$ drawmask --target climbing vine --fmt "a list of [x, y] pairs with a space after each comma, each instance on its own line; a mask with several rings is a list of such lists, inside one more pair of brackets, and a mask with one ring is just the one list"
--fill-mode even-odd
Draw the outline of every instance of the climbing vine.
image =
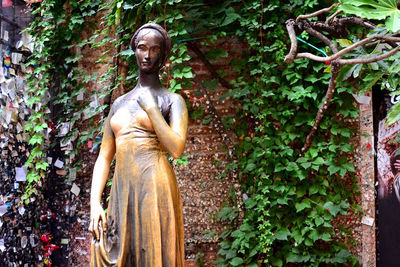
[[[346, 118], [356, 118], [358, 113], [352, 103], [350, 87], [343, 86], [334, 99], [337, 112], [332, 112], [328, 120], [322, 121], [324, 132], [318, 137], [315, 145], [302, 157], [298, 157], [302, 142], [313, 120], [312, 111], [317, 109], [323, 92], [321, 89], [327, 86], [330, 77], [325, 64], [311, 64], [303, 59], [286, 67], [282, 66], [287, 47], [284, 22], [286, 15], [295, 16], [307, 10], [318, 9], [318, 1], [294, 1], [284, 6], [278, 1], [270, 1], [264, 6], [258, 1], [244, 5], [240, 15], [240, 23], [243, 30], [236, 33], [249, 43], [251, 53], [243, 59], [244, 68], [241, 76], [237, 80], [231, 94], [243, 104], [238, 112], [239, 122], [250, 121], [247, 125], [243, 123], [238, 135], [244, 135], [250, 129], [256, 129], [238, 145], [239, 167], [245, 180], [244, 187], [247, 193], [245, 220], [239, 228], [230, 233], [222, 248], [226, 260], [230, 259], [232, 252], [237, 256], [228, 262], [235, 265], [264, 263], [279, 266], [294, 263], [307, 266], [325, 263], [339, 264], [353, 260], [345, 245], [335, 241], [333, 221], [338, 214], [346, 214], [353, 203], [352, 192], [357, 192], [357, 188], [353, 185], [354, 166], [348, 154], [353, 151], [349, 141], [352, 133], [346, 122]], [[259, 34], [261, 27], [263, 34]]]
[[[362, 87], [366, 87], [367, 81], [373, 79], [375, 84], [382, 76], [370, 76], [376, 65], [356, 69], [344, 68], [339, 75], [337, 89], [331, 99], [331, 107], [320, 122], [309, 149], [300, 155], [301, 149], [312, 126], [329, 82], [331, 68], [330, 63], [317, 63], [301, 58], [288, 65], [283, 62], [290, 45], [285, 25], [285, 20], [323, 8], [333, 1], [302, 0], [280, 1], [240, 0], [212, 2], [199, 0], [87, 1], [67, 1], [45, 0], [38, 6], [32, 6], [35, 19], [28, 31], [35, 37], [35, 52], [29, 62], [33, 72], [29, 75], [30, 105], [35, 109], [25, 129], [31, 136], [32, 150], [27, 165], [29, 169], [26, 197], [34, 192], [47, 174], [46, 148], [56, 143], [51, 135], [54, 125], [67, 130], [55, 139], [68, 147], [68, 165], [78, 171], [81, 165], [76, 156], [90, 140], [93, 147], [100, 142], [101, 125], [109, 107], [112, 91], [122, 87], [127, 92], [136, 82], [137, 74], [134, 53], [129, 47], [129, 39], [138, 26], [150, 20], [160, 24], [169, 31], [174, 44], [170, 60], [161, 74], [166, 86], [174, 92], [197, 85], [199, 94], [207, 95], [210, 84], [219, 83], [230, 91], [224, 97], [231, 97], [237, 102], [235, 120], [220, 116], [211, 103], [209, 109], [214, 116], [203, 115], [206, 107], [198, 108], [190, 107], [192, 119], [200, 119], [205, 123], [212, 122], [222, 136], [229, 131], [235, 133], [239, 141], [234, 147], [228, 139], [224, 139], [232, 160], [225, 171], [237, 174], [243, 195], [234, 197], [219, 213], [219, 219], [227, 224], [227, 229], [218, 235], [220, 248], [218, 266], [258, 266], [262, 265], [285, 266], [291, 263], [303, 266], [326, 264], [357, 264], [357, 260], [350, 252], [351, 229], [346, 228], [337, 216], [358, 213], [357, 196], [359, 191], [355, 177], [354, 154], [355, 121], [359, 111], [354, 102], [354, 78], [363, 75]], [[217, 39], [232, 35], [245, 45], [241, 58], [231, 59], [230, 66], [238, 73], [233, 80], [225, 81], [223, 72], [214, 71], [210, 60], [229, 56], [230, 50], [214, 46]], [[102, 51], [97, 63], [106, 63], [110, 67], [101, 76], [83, 71], [78, 65], [82, 55], [79, 51], [88, 48]], [[213, 78], [206, 83], [196, 78], [190, 64], [190, 51], [203, 60]], [[302, 32], [300, 38], [326, 52], [325, 44]], [[91, 96], [85, 93], [85, 86], [92, 82], [102, 83], [102, 87]], [[359, 36], [361, 31], [354, 29], [340, 45], [345, 46], [351, 38]], [[88, 123], [90, 130], [83, 132], [78, 131], [80, 123]], [[83, 39], [81, 32], [92, 27], [91, 36]], [[49, 93], [54, 106], [42, 105]], [[207, 47], [210, 52], [202, 56], [200, 47]], [[237, 204], [244, 201], [244, 216]], [[299, 44], [304, 51], [311, 47]], [[51, 118], [47, 113], [49, 107], [53, 112]], [[365, 14], [355, 8], [354, 14]]]
[[[85, 19], [94, 15], [96, 9], [99, 5], [99, 1], [68, 1], [44, 1], [39, 5], [32, 4], [31, 9], [34, 20], [26, 31], [33, 36], [34, 50], [27, 65], [31, 68], [31, 73], [27, 75], [29, 99], [28, 103], [33, 110], [28, 122], [24, 129], [31, 137], [28, 143], [32, 146], [29, 159], [25, 164], [28, 168], [27, 182], [28, 182], [23, 200], [29, 201], [29, 196], [41, 187], [45, 179], [49, 165], [46, 152], [50, 146], [54, 146], [60, 142], [69, 148], [66, 156], [71, 158], [66, 166], [73, 166], [75, 156], [78, 152], [79, 143], [75, 150], [72, 143], [78, 136], [78, 127], [75, 123], [79, 124], [82, 113], [81, 105], [75, 98], [84, 91], [84, 83], [93, 79], [93, 75], [86, 74], [77, 70], [78, 60], [83, 56], [76, 53], [76, 49], [87, 45], [88, 41], [81, 39], [80, 33], [87, 25]], [[58, 132], [64, 132], [55, 139], [56, 127]]]

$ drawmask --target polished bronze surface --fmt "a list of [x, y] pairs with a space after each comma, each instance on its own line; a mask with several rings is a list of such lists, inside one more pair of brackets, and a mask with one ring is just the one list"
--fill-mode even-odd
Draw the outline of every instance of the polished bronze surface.
[[[166, 156], [166, 151], [175, 158], [180, 157], [184, 149], [187, 132], [188, 116], [185, 102], [181, 96], [170, 92], [161, 85], [159, 78], [159, 70], [164, 64], [171, 46], [170, 38], [167, 33], [161, 26], [154, 24], [144, 24], [134, 35], [131, 42], [132, 48], [135, 52], [139, 69], [139, 82], [133, 90], [115, 100], [105, 123], [104, 133], [100, 152], [94, 167], [91, 194], [91, 214], [89, 231], [93, 233], [93, 239], [91, 247], [91, 266], [138, 266], [171, 267], [184, 265], [184, 246], [182, 205], [175, 175]], [[115, 155], [116, 164], [107, 216], [101, 205], [101, 197], [108, 175], [111, 162]]]

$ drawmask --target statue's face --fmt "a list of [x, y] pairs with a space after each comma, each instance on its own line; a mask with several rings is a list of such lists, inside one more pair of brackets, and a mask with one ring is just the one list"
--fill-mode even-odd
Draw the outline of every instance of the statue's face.
[[137, 61], [140, 71], [147, 73], [153, 73], [159, 71], [160, 65], [163, 59], [163, 54], [162, 50], [163, 38], [159, 32], [155, 30], [151, 29], [144, 29], [139, 32], [137, 38], [139, 41], [136, 47], [135, 52]]

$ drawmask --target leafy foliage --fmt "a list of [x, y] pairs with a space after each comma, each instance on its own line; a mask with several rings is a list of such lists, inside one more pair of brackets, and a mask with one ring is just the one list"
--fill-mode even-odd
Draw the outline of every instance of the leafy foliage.
[[[37, 190], [37, 186], [41, 186], [49, 166], [46, 159], [46, 152], [49, 145], [53, 145], [61, 140], [54, 141], [51, 136], [53, 129], [48, 126], [55, 121], [58, 127], [65, 122], [71, 123], [65, 140], [75, 140], [78, 135], [78, 127], [73, 127], [75, 122], [79, 121], [82, 111], [74, 113], [74, 111], [79, 110], [79, 103], [75, 100], [77, 96], [84, 88], [83, 80], [92, 80], [93, 76], [88, 76], [75, 70], [82, 55], [72, 52], [71, 48], [80, 48], [87, 44], [87, 41], [81, 39], [80, 33], [85, 26], [85, 19], [95, 14], [92, 10], [98, 7], [100, 1], [68, 1], [69, 13], [66, 9], [65, 1], [49, 0], [43, 2], [39, 5], [32, 5], [30, 9], [35, 18], [27, 30], [34, 38], [35, 44], [34, 51], [27, 64], [33, 70], [27, 77], [30, 97], [29, 104], [34, 109], [24, 130], [31, 136], [29, 143], [32, 147], [29, 159], [25, 164], [29, 170], [27, 177], [28, 185], [22, 200], [29, 201], [29, 196]], [[70, 164], [79, 150], [73, 148], [70, 152]], [[51, 119], [48, 115], [51, 111], [49, 107], [54, 111]], [[48, 107], [47, 102], [53, 103]], [[47, 99], [50, 95], [51, 99]]]
[[342, 2], [341, 9], [346, 13], [356, 15], [360, 17], [369, 19], [378, 20], [385, 20], [386, 26], [390, 31], [395, 32], [400, 31], [400, 11], [398, 8], [397, 0], [343, 0]]
[[[357, 263], [343, 244], [335, 241], [332, 222], [338, 214], [346, 214], [353, 204], [351, 192], [357, 192], [353, 175], [355, 171], [351, 158], [352, 147], [349, 143], [352, 133], [345, 120], [357, 117], [358, 113], [353, 104], [351, 93], [353, 89], [344, 82], [333, 100], [337, 112], [330, 112], [329, 117], [324, 119], [321, 126], [322, 130], [309, 151], [302, 157], [298, 159], [299, 149], [309, 130], [326, 88], [330, 76], [323, 64], [315, 64], [305, 60], [299, 60], [287, 67], [282, 64], [288, 42], [283, 23], [290, 17], [309, 12], [314, 9], [321, 8], [316, 1], [307, 1], [307, 8], [301, 0], [285, 5], [278, 1], [270, 1], [264, 6], [259, 2], [246, 3], [238, 10], [240, 27], [235, 33], [249, 44], [250, 53], [242, 58], [247, 63], [241, 72], [230, 95], [241, 102], [241, 106], [237, 114], [239, 122], [251, 122], [248, 124], [236, 125], [238, 136], [245, 135], [237, 150], [242, 178], [247, 181], [243, 186], [244, 191], [250, 196], [246, 201], [246, 215], [241, 226], [237, 230], [227, 231], [222, 235], [225, 239], [219, 253], [225, 257], [224, 262], [234, 265], [232, 256], [241, 258], [245, 264], [251, 266], [263, 262], [277, 267], [293, 263], [304, 266], [330, 264]], [[256, 131], [250, 135], [246, 132], [254, 126]]]
[[[386, 24], [386, 27], [378, 27], [369, 34], [384, 34], [388, 33], [388, 30], [392, 32], [398, 32], [400, 29], [400, 12], [396, 0], [392, 0], [350, 1], [344, 0], [340, 8], [346, 13], [356, 15], [366, 19], [385, 20]], [[398, 74], [400, 70], [399, 58], [400, 56], [398, 53], [383, 62], [379, 62], [367, 65], [361, 88], [364, 91], [368, 91], [379, 81], [383, 80], [382, 85], [382, 89], [386, 89], [390, 91], [392, 95], [400, 95]], [[353, 66], [347, 66], [343, 72], [342, 70], [342, 80], [347, 80], [352, 74], [355, 79], [365, 66], [358, 64]], [[400, 104], [396, 103], [389, 112], [386, 122], [389, 126], [400, 119]], [[358, 48], [356, 52], [356, 56], [361, 57], [367, 57], [375, 53], [379, 50], [379, 42], [370, 53], [362, 48]], [[342, 40], [348, 42], [353, 43], [349, 40]]]
[[[232, 59], [229, 64], [238, 75], [232, 82], [233, 87], [226, 96], [236, 100], [236, 118], [224, 118], [224, 125], [235, 131], [240, 140], [236, 148], [237, 162], [227, 165], [227, 172], [234, 167], [239, 174], [245, 207], [244, 217], [240, 219], [235, 198], [221, 209], [218, 218], [229, 226], [220, 235], [219, 266], [256, 266], [263, 265], [284, 266], [291, 264], [302, 266], [357, 264], [357, 260], [350, 254], [347, 246], [337, 240], [337, 236], [346, 235], [345, 228], [332, 223], [339, 216], [358, 209], [353, 197], [358, 193], [351, 140], [354, 135], [351, 120], [358, 117], [358, 110], [353, 101], [353, 88], [347, 80], [363, 76], [360, 87], [369, 89], [385, 75], [399, 69], [395, 59], [384, 64], [356, 65], [342, 71], [339, 86], [332, 100], [332, 107], [327, 113], [321, 124], [312, 146], [303, 157], [298, 157], [299, 151], [312, 124], [329, 81], [329, 66], [300, 59], [287, 67], [283, 62], [289, 43], [285, 27], [285, 21], [298, 15], [311, 12], [324, 7], [317, 0], [265, 1], [219, 1], [215, 3], [199, 0], [180, 0], [104, 1], [69, 1], [68, 13], [62, 1], [45, 1], [35, 10], [36, 18], [30, 30], [36, 37], [43, 50], [33, 56], [31, 65], [39, 66], [31, 76], [32, 106], [40, 103], [45, 93], [51, 91], [58, 108], [57, 118], [72, 125], [81, 123], [81, 115], [92, 127], [86, 132], [70, 131], [64, 140], [76, 140], [70, 156], [70, 164], [81, 147], [101, 132], [101, 124], [96, 120], [107, 106], [101, 104], [95, 108], [75, 100], [88, 82], [97, 81], [104, 85], [92, 98], [101, 100], [122, 84], [129, 89], [136, 81], [138, 71], [132, 67], [123, 80], [116, 61], [134, 67], [135, 56], [129, 45], [129, 40], [137, 26], [151, 20], [165, 26], [174, 41], [169, 65], [163, 72], [163, 81], [172, 92], [193, 86], [193, 71], [188, 63], [191, 58], [186, 43], [195, 41], [208, 48], [207, 57], [215, 60], [219, 57], [230, 58], [230, 50], [215, 46], [216, 40], [232, 35], [246, 45], [241, 58]], [[47, 118], [43, 107], [33, 114], [26, 129], [32, 136], [30, 143], [34, 146], [29, 163], [31, 183], [44, 178], [46, 166], [43, 145]], [[106, 64], [112, 54], [114, 63], [101, 77], [76, 71], [81, 55], [72, 51], [87, 46], [104, 51], [97, 62]], [[102, 11], [101, 29], [95, 31], [89, 39], [82, 39], [78, 34]], [[192, 108], [192, 117], [206, 124], [213, 118], [205, 115], [202, 109]], [[394, 1], [362, 1], [381, 11]], [[357, 32], [339, 42], [344, 47], [359, 38]], [[344, 0], [343, 8], [358, 10], [360, 6]], [[301, 37], [320, 47], [325, 46], [306, 35]], [[204, 85], [215, 89], [215, 81], [206, 81]], [[378, 19], [389, 19], [397, 13], [388, 13]], [[389, 22], [390, 29], [395, 31], [398, 25]], [[186, 164], [185, 156], [178, 163]], [[357, 51], [362, 55], [372, 51]]]

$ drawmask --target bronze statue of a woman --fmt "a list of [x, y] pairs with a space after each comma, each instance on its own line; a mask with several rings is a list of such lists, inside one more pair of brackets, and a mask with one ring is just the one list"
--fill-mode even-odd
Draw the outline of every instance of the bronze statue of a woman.
[[[187, 133], [188, 115], [185, 102], [181, 96], [170, 92], [161, 85], [159, 78], [159, 70], [165, 63], [171, 47], [171, 41], [167, 32], [160, 25], [149, 23], [140, 27], [132, 37], [131, 46], [135, 53], [139, 70], [139, 82], [133, 90], [115, 100], [106, 121], [100, 152], [94, 167], [91, 192], [91, 212], [89, 230], [94, 236], [91, 247], [91, 266], [140, 266], [165, 267], [184, 266], [184, 246], [182, 204], [175, 175], [166, 156], [166, 151], [175, 158], [180, 157], [184, 149]], [[116, 162], [107, 217], [101, 205], [101, 196], [108, 176], [110, 164], [115, 155]]]

